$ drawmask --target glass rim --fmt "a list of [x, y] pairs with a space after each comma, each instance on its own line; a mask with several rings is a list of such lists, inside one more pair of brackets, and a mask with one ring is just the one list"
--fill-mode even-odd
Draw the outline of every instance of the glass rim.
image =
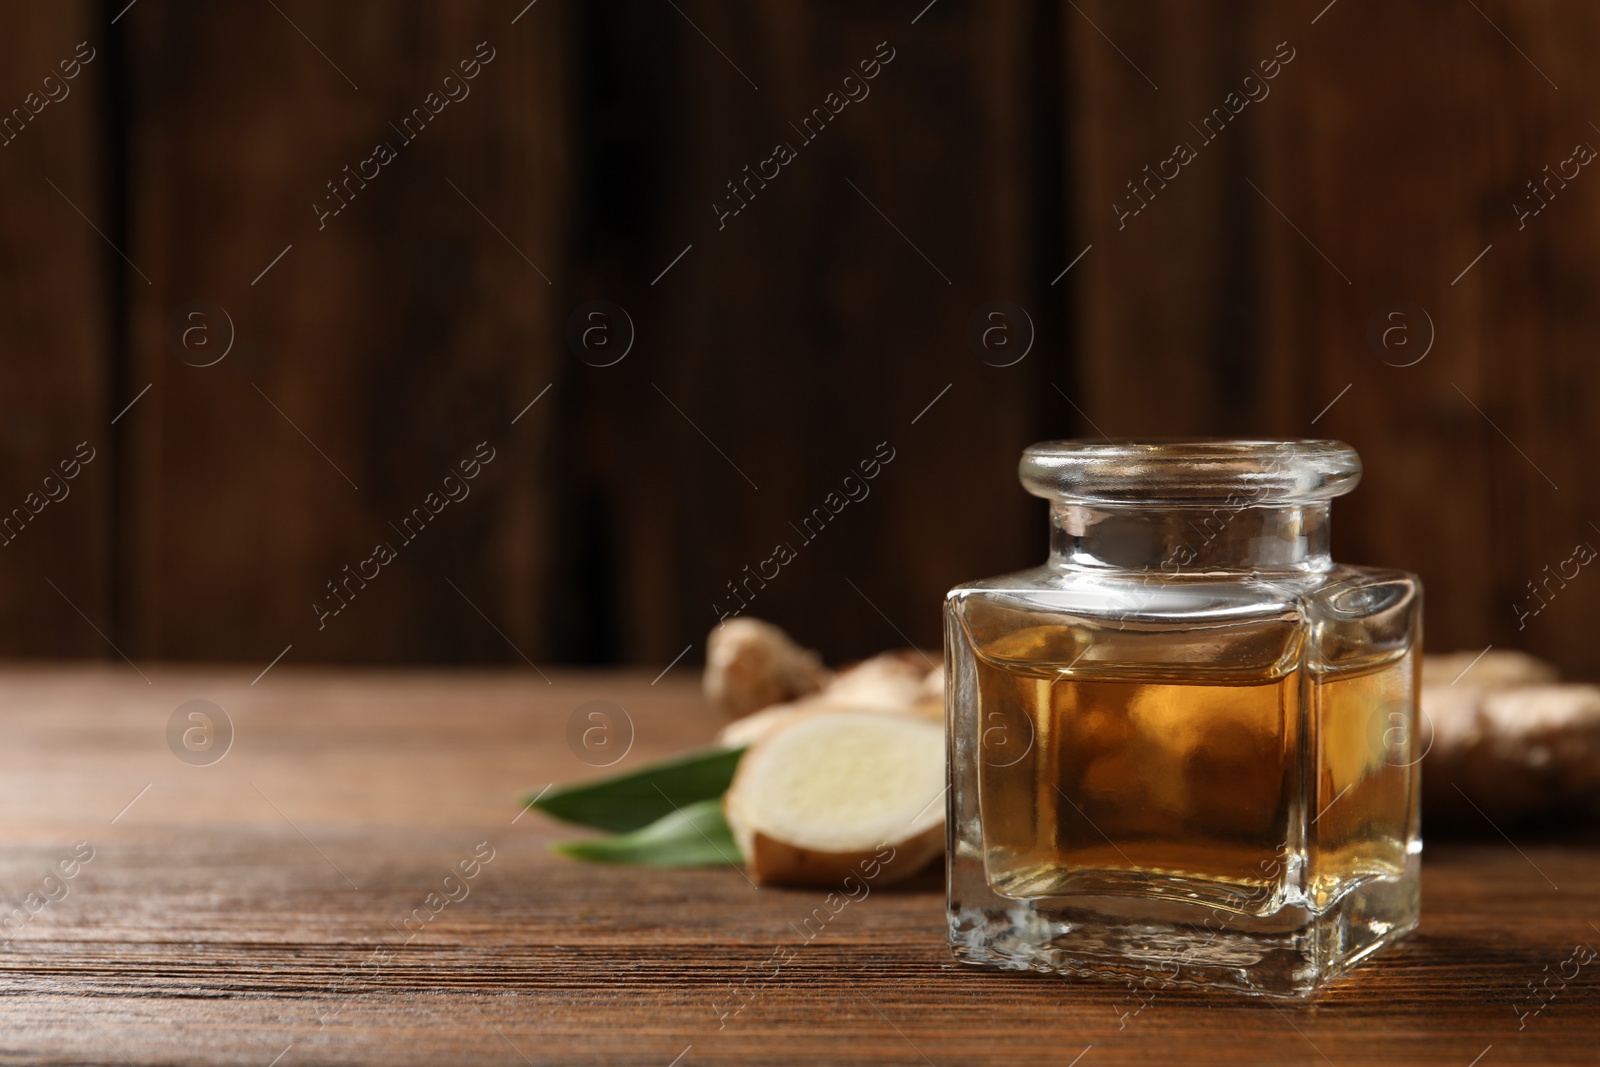
[[1324, 439], [1145, 438], [1054, 440], [1036, 443], [1025, 448], [1017, 471], [1022, 485], [1030, 494], [1060, 502], [1113, 505], [1209, 505], [1221, 503], [1241, 507], [1321, 502], [1350, 492], [1360, 480], [1363, 465], [1355, 449], [1340, 440]]

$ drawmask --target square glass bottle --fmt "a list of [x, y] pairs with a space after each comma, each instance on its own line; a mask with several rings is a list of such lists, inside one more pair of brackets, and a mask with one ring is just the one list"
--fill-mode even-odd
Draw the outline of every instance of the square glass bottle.
[[1050, 558], [1043, 566], [955, 588], [946, 597], [946, 680], [950, 774], [948, 922], [953, 954], [968, 963], [1299, 997], [1416, 927], [1420, 860], [1416, 678], [1420, 654], [1421, 587], [1411, 573], [1334, 564], [1329, 555], [1329, 500], [1354, 488], [1362, 469], [1354, 449], [1337, 441], [1057, 442], [1028, 447], [1018, 470], [1027, 491], [1050, 500]]

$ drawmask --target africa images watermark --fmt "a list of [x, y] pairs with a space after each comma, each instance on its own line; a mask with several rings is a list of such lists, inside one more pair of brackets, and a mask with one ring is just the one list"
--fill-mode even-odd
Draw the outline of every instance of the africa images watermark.
[[[472, 855], [459, 861], [441, 880], [438, 889], [427, 893], [420, 905], [400, 920], [396, 929], [403, 929], [409, 935], [398, 946], [386, 941], [372, 948], [369, 959], [361, 966], [369, 972], [369, 979], [374, 981], [381, 976], [383, 969], [401, 949], [416, 940], [450, 905], [464, 902], [470, 894], [471, 884], [494, 859], [497, 852], [488, 840], [476, 844]], [[319, 1016], [319, 1028], [324, 1028], [350, 1005], [356, 995], [353, 991], [334, 1008]], [[341, 985], [347, 986], [358, 980], [348, 965]]]
[[[400, 137], [400, 148], [406, 147], [420, 136], [425, 127], [452, 103], [464, 101], [471, 93], [469, 82], [481, 73], [482, 68], [496, 57], [496, 51], [485, 41], [476, 46], [473, 57], [458, 62], [459, 78], [453, 73], [445, 76], [441, 82], [442, 96], [438, 90], [428, 92], [421, 103], [401, 120], [400, 126], [390, 125]], [[342, 169], [343, 178], [326, 182], [330, 195], [328, 205], [320, 201], [313, 202], [312, 207], [317, 218], [319, 231], [325, 228], [327, 220], [341, 213], [369, 181], [375, 180], [386, 166], [398, 158], [399, 152], [389, 141], [380, 141], [369, 156], [357, 163], [354, 172], [348, 163]]]
[[1570, 156], [1557, 164], [1555, 173], [1548, 164], [1542, 168], [1543, 178], [1524, 182], [1529, 194], [1526, 204], [1522, 200], [1513, 201], [1512, 210], [1518, 222], [1518, 230], [1525, 229], [1528, 220], [1540, 214], [1556, 196], [1557, 192], [1579, 176], [1582, 167], [1595, 159], [1597, 154], [1595, 148], [1586, 142], [1581, 142], [1575, 146]]
[[[1538, 603], [1536, 608], [1530, 603], [1526, 609], [1514, 602], [1512, 608], [1517, 618], [1519, 631], [1525, 629], [1528, 619], [1538, 616], [1548, 604], [1544, 596], [1540, 596], [1540, 587], [1552, 602], [1558, 593], [1566, 587], [1568, 582], [1576, 578], [1583, 567], [1594, 560], [1597, 554], [1595, 548], [1585, 540], [1577, 544], [1569, 557], [1557, 565], [1557, 573], [1552, 574], [1550, 565], [1546, 564], [1543, 569], [1545, 575], [1537, 588], [1533, 580], [1527, 582], [1529, 593]], [[1559, 584], [1557, 590], [1550, 587], [1552, 580]], [[1570, 574], [1564, 569], [1569, 565], [1574, 568]]]
[[[1178, 954], [1156, 961], [1157, 965], [1137, 984], [1130, 975], [1124, 981], [1138, 1006], [1130, 1012], [1118, 1010], [1119, 1030], [1125, 1029], [1127, 1020], [1136, 1016], [1155, 1001], [1158, 990], [1169, 990], [1177, 987], [1182, 977], [1182, 967], [1210, 945], [1229, 926], [1225, 917], [1214, 925], [1214, 920], [1229, 913], [1213, 905], [1202, 905], [1209, 911], [1199, 925], [1206, 931], [1203, 940], [1191, 940]], [[1291, 855], [1291, 848], [1285, 844], [1279, 846], [1274, 855], [1258, 862], [1257, 886], [1234, 903], [1233, 914], [1245, 913], [1270, 899], [1278, 889], [1280, 876]], [[1150, 993], [1148, 1000], [1139, 994], [1140, 988]], [[1118, 1009], [1125, 1001], [1119, 1001]]]
[[[473, 457], [459, 461], [460, 477], [453, 472], [442, 478], [439, 490], [428, 492], [421, 503], [402, 519], [399, 526], [389, 523], [399, 535], [402, 547], [417, 539], [431, 521], [451, 503], [464, 501], [471, 493], [469, 482], [478, 476], [486, 465], [496, 458], [496, 450], [485, 441], [477, 444]], [[326, 606], [316, 600], [311, 605], [319, 623], [318, 630], [325, 629], [327, 619], [339, 615], [365, 586], [381, 574], [381, 568], [398, 558], [398, 551], [392, 542], [384, 541], [375, 545], [371, 555], [357, 563], [354, 572], [348, 563], [341, 570], [343, 578], [329, 580], [325, 583], [336, 606]]]
[[20, 905], [0, 914], [1, 945], [8, 949], [19, 931], [50, 905], [65, 899], [71, 892], [70, 883], [95, 856], [95, 849], [86, 840], [75, 843], [69, 854], [58, 861], [43, 877], [36, 888], [26, 894]]
[[31, 91], [26, 94], [20, 107], [15, 107], [0, 120], [0, 147], [8, 146], [51, 103], [61, 103], [71, 94], [69, 82], [77, 77], [83, 66], [93, 61], [98, 52], [85, 40], [77, 45], [72, 58], [60, 60], [58, 64], [59, 78], [54, 74], [46, 75], [41, 82], [40, 91]]
[[[1545, 973], [1539, 986], [1535, 986], [1533, 980], [1527, 981], [1527, 988], [1537, 1006], [1524, 1011], [1517, 1002], [1511, 1006], [1519, 1019], [1519, 1031], [1525, 1029], [1528, 1019], [1539, 1015], [1569, 983], [1578, 977], [1583, 967], [1593, 961], [1597, 955], [1596, 950], [1586, 942], [1576, 946], [1569, 957], [1558, 965], [1557, 972], [1558, 986], [1553, 991], [1550, 986], [1549, 964], [1544, 965], [1542, 969]], [[1574, 967], [1573, 975], [1566, 975], [1564, 968], [1569, 965]]]
[[[1221, 103], [1202, 119], [1200, 126], [1190, 125], [1201, 137], [1201, 149], [1216, 140], [1232, 121], [1240, 115], [1250, 103], [1264, 101], [1271, 92], [1269, 84], [1298, 53], [1285, 40], [1276, 46], [1273, 57], [1259, 61], [1260, 79], [1253, 74], [1245, 76], [1239, 89], [1228, 92]], [[1183, 141], [1174, 146], [1170, 155], [1156, 164], [1154, 173], [1150, 165], [1143, 167], [1144, 176], [1137, 186], [1131, 178], [1125, 183], [1131, 195], [1123, 198], [1129, 205], [1114, 201], [1111, 206], [1120, 231], [1125, 228], [1127, 220], [1142, 212], [1162, 189], [1181, 174], [1182, 168], [1198, 158], [1199, 152], [1189, 141]]]
[[21, 506], [15, 507], [0, 522], [0, 547], [7, 546], [19, 536], [23, 529], [51, 503], [64, 501], [71, 493], [69, 483], [81, 473], [82, 467], [93, 461], [97, 454], [93, 447], [86, 441], [77, 444], [72, 458], [62, 459], [57, 465], [61, 477], [53, 473], [44, 476], [41, 483], [42, 497], [38, 491], [31, 491], [25, 495]]
[[[859, 478], [854, 470], [841, 479], [838, 490], [830, 491], [819, 505], [802, 518], [799, 526], [791, 525], [802, 538], [801, 548], [815, 540], [826, 526], [852, 502], [864, 501], [870, 494], [869, 482], [881, 473], [882, 467], [893, 461], [897, 451], [887, 441], [878, 443], [872, 457], [858, 462]], [[726, 584], [728, 590], [737, 601], [737, 607], [726, 608], [713, 601], [711, 608], [719, 623], [742, 613], [767, 582], [777, 578], [782, 568], [798, 557], [798, 551], [791, 542], [785, 541], [776, 545], [772, 555], [758, 563], [753, 573], [749, 564], [744, 565], [742, 579], [730, 579]]]
[[855, 873], [845, 876], [841, 882], [840, 891], [827, 893], [821, 905], [814, 908], [801, 922], [805, 932], [791, 922], [790, 926], [802, 938], [798, 946], [777, 945], [754, 974], [754, 988], [749, 974], [737, 985], [730, 982], [729, 989], [739, 1004], [730, 1010], [714, 1001], [711, 1006], [719, 1021], [719, 1029], [725, 1029], [728, 1019], [741, 1013], [769, 982], [777, 978], [783, 967], [797, 956], [800, 950], [813, 941], [850, 903], [863, 901], [870, 895], [872, 883], [896, 857], [898, 851], [891, 845], [881, 842], [870, 857], [860, 862]]

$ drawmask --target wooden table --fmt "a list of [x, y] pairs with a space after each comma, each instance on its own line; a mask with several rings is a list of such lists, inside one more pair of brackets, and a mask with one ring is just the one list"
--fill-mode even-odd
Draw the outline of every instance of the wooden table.
[[[596, 773], [567, 748], [566, 718], [585, 699], [609, 699], [627, 710], [637, 736], [622, 768], [707, 740], [716, 726], [687, 670], [661, 679], [619, 674], [561, 674], [549, 685], [533, 673], [300, 671], [281, 664], [252, 686], [253, 670], [130, 670], [126, 666], [12, 670], [0, 677], [0, 889], [14, 906], [39, 893], [0, 959], [0, 1061], [22, 1063], [303, 1065], [315, 1063], [852, 1064], [1429, 1064], [1600, 1063], [1600, 959], [1563, 983], [1561, 964], [1581, 942], [1600, 947], [1600, 847], [1523, 841], [1429, 845], [1422, 931], [1306, 1007], [1198, 994], [1162, 994], [1143, 1009], [1121, 988], [970, 969], [949, 960], [938, 875], [854, 902], [780, 969], [767, 963], [777, 949], [801, 945], [796, 927], [821, 902], [818, 892], [754, 889], [738, 870], [659, 871], [581, 866], [550, 854], [549, 843], [572, 832], [516, 805], [519, 792]], [[180, 763], [165, 740], [170, 714], [191, 698], [214, 701], [235, 726], [232, 749], [209, 767]], [[446, 883], [450, 870], [492, 853], [470, 880]], [[1551, 979], [1538, 1015], [1529, 986]]]

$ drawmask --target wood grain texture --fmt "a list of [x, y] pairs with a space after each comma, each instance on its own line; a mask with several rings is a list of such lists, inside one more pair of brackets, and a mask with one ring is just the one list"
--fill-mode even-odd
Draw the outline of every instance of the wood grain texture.
[[[610, 699], [629, 713], [636, 737], [622, 768], [707, 740], [717, 725], [687, 677], [563, 673], [551, 687], [530, 672], [369, 672], [276, 668], [252, 687], [249, 672], [152, 670], [150, 687], [125, 667], [6, 673], [0, 686], [0, 886], [11, 907], [80, 839], [96, 850], [60, 898], [26, 923], [0, 958], [0, 1063], [225, 1064], [420, 1063], [665, 1064], [1072, 1063], [1280, 1064], [1313, 1062], [1441, 1065], [1484, 1063], [1593, 1063], [1600, 979], [1586, 967], [1521, 1029], [1514, 1005], [1532, 1006], [1526, 987], [1556, 972], [1577, 943], [1599, 944], [1600, 853], [1594, 845], [1527, 842], [1429, 846], [1421, 932], [1305, 1006], [1270, 1005], [1205, 994], [1163, 994], [1141, 1011], [1121, 988], [957, 967], [944, 948], [943, 891], [937, 873], [851, 904], [807, 944], [794, 930], [821, 902], [816, 892], [753, 889], [736, 870], [658, 871], [580, 866], [550, 854], [548, 843], [573, 831], [516, 809], [520, 791], [593, 774], [564, 744], [566, 717], [585, 699]], [[185, 766], [166, 749], [163, 732], [173, 707], [195, 697], [215, 701], [237, 728], [233, 748], [214, 766]], [[450, 869], [486, 843], [493, 853], [460, 900], [405, 926]], [[775, 973], [769, 959], [780, 946], [799, 953]]]
[[[1521, 626], [1514, 605], [1538, 606], [1527, 586], [1555, 570], [1580, 540], [1597, 545], [1594, 486], [1576, 459], [1594, 446], [1594, 389], [1575, 376], [1581, 337], [1592, 337], [1600, 319], [1592, 300], [1574, 299], [1573, 283], [1599, 267], [1591, 242], [1597, 201], [1576, 180], [1519, 230], [1513, 203], [1534, 200], [1522, 184], [1569, 155], [1577, 141], [1600, 146], [1582, 97], [1594, 73], [1570, 48], [1600, 31], [1600, 20], [1591, 5], [1560, 4], [1536, 15], [1508, 4], [1399, 6], [1364, 3], [1337, 8], [1305, 35], [1307, 64], [1279, 109], [1264, 108], [1266, 179], [1283, 192], [1277, 204], [1341, 266], [1355, 284], [1306, 284], [1325, 266], [1287, 226], [1272, 230], [1266, 259], [1273, 266], [1272, 345], [1306, 355], [1301, 406], [1315, 412], [1348, 383], [1352, 390], [1318, 425], [1353, 442], [1368, 460], [1365, 483], [1339, 512], [1345, 555], [1416, 569], [1429, 589], [1429, 641], [1437, 648], [1525, 647], [1584, 677], [1595, 675], [1593, 647], [1580, 636], [1594, 605], [1580, 582], [1553, 584], [1549, 607]], [[1437, 339], [1427, 358], [1413, 366], [1387, 366], [1366, 338], [1372, 315], [1396, 297], [1422, 305], [1431, 317]], [[1421, 40], [1452, 58], [1447, 64], [1420, 66], [1412, 46]], [[1423, 353], [1388, 353], [1394, 363]]]
[[[511, 422], [555, 379], [553, 284], [563, 238], [560, 205], [566, 196], [561, 11], [556, 4], [518, 15], [510, 4], [481, 3], [421, 6], [144, 4], [128, 14], [136, 249], [156, 283], [133, 307], [134, 365], [155, 384], [136, 425], [126, 565], [131, 585], [128, 625], [142, 654], [269, 659], [292, 641], [294, 659], [354, 661], [413, 657], [514, 660], [547, 652], [549, 620], [541, 615], [549, 566], [549, 406]], [[221, 307], [237, 331], [232, 353], [213, 367], [172, 340], [194, 299]], [[457, 503], [425, 503], [483, 441], [496, 455]], [[370, 583], [343, 584], [381, 542], [399, 553]], [[420, 535], [403, 521], [419, 506], [438, 513]], [[350, 605], [326, 621], [311, 606]]]
[[[1570, 155], [1576, 142], [1600, 145], [1585, 109], [1595, 73], [1573, 50], [1600, 32], [1593, 6], [1570, 2], [1529, 10], [1508, 4], [1308, 2], [1289, 5], [1087, 5], [1065, 25], [1074, 65], [1069, 88], [1081, 185], [1073, 218], [1095, 250], [1076, 274], [1086, 410], [1108, 433], [1336, 436], [1356, 445], [1367, 465], [1362, 486], [1334, 509], [1336, 559], [1408, 568], [1424, 578], [1429, 646], [1437, 650], [1523, 647], [1584, 678], [1600, 670], [1585, 632], [1594, 599], [1578, 582], [1553, 584], [1548, 607], [1521, 625], [1515, 605], [1538, 606], [1526, 583], [1544, 581], [1582, 540], [1596, 545], [1594, 488], [1579, 458], [1594, 447], [1596, 386], [1577, 369], [1582, 342], [1600, 328], [1600, 311], [1579, 292], [1595, 271], [1595, 199], [1578, 176], [1520, 229], [1513, 202], [1536, 204], [1523, 184]], [[1284, 42], [1296, 57], [1212, 141], [1194, 127]], [[1112, 203], [1137, 204], [1125, 184], [1170, 154], [1175, 141], [1193, 144], [1198, 156], [1120, 227]], [[1412, 303], [1391, 348], [1373, 344], [1373, 326], [1398, 299]]]
[[[90, 44], [87, 65], [75, 58], [83, 41], [100, 43], [95, 4], [71, 2], [43, 6], [9, 2], [0, 9], [0, 172], [0, 279], [0, 542], [0, 642], [12, 655], [115, 655], [95, 629], [111, 630], [110, 517], [115, 413], [129, 397], [113, 396], [115, 373], [109, 358], [113, 311], [112, 289], [123, 279], [145, 284], [96, 230], [115, 233], [112, 183], [107, 168], [105, 106], [110, 58]], [[78, 472], [71, 480], [62, 479], [64, 461]], [[94, 456], [86, 467], [74, 457]], [[76, 76], [64, 78], [63, 61]]]
[[[864, 12], [844, 5], [451, 3], [241, 4], [141, 0], [131, 7], [0, 2], [0, 114], [87, 40], [98, 57], [0, 153], [0, 348], [0, 517], [85, 440], [99, 457], [0, 557], [0, 654], [51, 655], [268, 661], [292, 642], [289, 662], [574, 662], [693, 663], [733, 584], [755, 594], [744, 610], [776, 619], [835, 661], [938, 638], [937, 599], [951, 585], [1041, 559], [1043, 515], [1013, 479], [1018, 449], [1045, 436], [1206, 434], [1345, 437], [1367, 458], [1365, 484], [1337, 508], [1335, 557], [1417, 570], [1427, 586], [1429, 648], [1526, 647], [1578, 677], [1600, 677], [1590, 633], [1595, 577], [1553, 578], [1579, 541], [1600, 545], [1600, 510], [1585, 463], [1597, 440], [1595, 195], [1588, 170], [1550, 185], [1538, 214], [1519, 223], [1514, 206], [1581, 142], [1600, 146], [1592, 54], [1600, 14], [1582, 0], [1256, 3], [909, 5]], [[481, 440], [499, 449], [482, 478], [324, 629], [312, 608]], [[312, 207], [483, 40], [498, 57], [323, 228]], [[616, 367], [583, 364], [564, 337], [574, 311], [599, 298], [629, 309], [637, 340]], [[1035, 346], [1017, 366], [986, 366], [967, 337], [975, 312], [1000, 299], [1031, 315]], [[1296, 57], [1214, 140], [1196, 130], [1282, 42]], [[883, 441], [897, 459], [813, 539], [799, 528]], [[796, 129], [883, 41], [896, 57], [814, 138]], [[1199, 153], [1130, 220], [1111, 206], [1184, 140]], [[798, 153], [729, 220], [711, 208], [783, 139]], [[1427, 358], [1373, 346], [1372, 323], [1397, 299], [1426, 311], [1406, 327]], [[227, 314], [204, 335], [233, 349], [211, 368], [177, 342], [198, 299]], [[781, 542], [796, 551], [775, 580], [753, 578]]]
[[[1025, 222], [1053, 190], [1040, 188], [1035, 163], [1058, 143], [1036, 137], [1045, 69], [1032, 49], [1041, 15], [1036, 5], [933, 8], [912, 26], [916, 11], [868, 11], [835, 4], [819, 9], [716, 3], [684, 4], [684, 11], [729, 58], [727, 62], [682, 18], [671, 21], [673, 125], [656, 183], [666, 192], [653, 242], [631, 266], [640, 302], [641, 353], [610, 375], [603, 401], [617, 410], [606, 478], [618, 517], [620, 642], [631, 657], [664, 663], [731, 610], [777, 619], [834, 660], [901, 643], [938, 644], [940, 597], [956, 581], [1043, 555], [1044, 520], [1015, 483], [1016, 456], [1036, 434], [1061, 313], [1046, 297], [1060, 239]], [[1037, 337], [1029, 359], [1005, 368], [986, 365], [966, 342], [969, 319], [993, 299], [1030, 308]], [[795, 153], [767, 183], [749, 179], [781, 144]], [[862, 485], [860, 464], [892, 454], [875, 479]], [[657, 284], [644, 285], [690, 244], [692, 248]], [[792, 563], [770, 564], [780, 544], [793, 550]], [[1070, 409], [1055, 400], [1060, 426], [1072, 426]]]

